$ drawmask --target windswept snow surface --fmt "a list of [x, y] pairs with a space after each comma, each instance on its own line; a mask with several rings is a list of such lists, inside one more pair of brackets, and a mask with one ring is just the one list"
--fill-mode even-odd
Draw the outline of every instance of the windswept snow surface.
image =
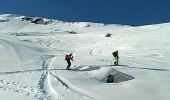
[[[46, 22], [51, 21], [45, 25], [40, 23], [36, 24], [31, 22], [32, 17], [26, 20], [25, 16], [20, 16], [8, 14], [5, 14], [0, 16], [0, 94], [0, 98], [3, 100], [74, 100], [141, 100], [170, 100], [170, 77], [170, 34], [170, 23], [135, 27], [119, 25], [107, 25], [95, 23], [81, 22], [69, 23], [55, 20], [41, 19]], [[64, 58], [66, 54], [71, 53], [73, 53], [74, 59], [70, 71], [65, 70], [67, 64]], [[113, 66], [113, 61], [112, 52], [119, 49], [120, 59], [120, 66]], [[108, 74], [113, 74], [115, 78], [114, 83], [106, 83]], [[111, 37], [104, 37], [108, 33], [112, 34]]]

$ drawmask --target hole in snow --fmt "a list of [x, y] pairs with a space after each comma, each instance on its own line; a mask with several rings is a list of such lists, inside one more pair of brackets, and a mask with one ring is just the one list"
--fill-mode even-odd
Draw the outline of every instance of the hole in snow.
[[108, 76], [111, 75], [115, 78], [114, 79], [112, 83], [117, 83], [130, 80], [134, 79], [134, 77], [124, 73], [118, 71], [113, 68], [107, 67], [102, 67], [98, 69], [85, 72], [85, 75], [87, 79], [95, 79], [101, 82], [106, 83], [107, 83], [108, 79]]

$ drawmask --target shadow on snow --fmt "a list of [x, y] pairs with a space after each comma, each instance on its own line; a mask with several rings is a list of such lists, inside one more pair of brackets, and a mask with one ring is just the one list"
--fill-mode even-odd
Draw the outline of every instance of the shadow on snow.
[[[155, 68], [151, 68], [139, 67], [132, 67], [128, 65], [120, 65], [117, 67], [124, 67], [137, 69], [142, 69], [149, 70], [162, 71], [170, 71], [170, 69], [163, 69]], [[116, 66], [114, 65], [107, 65], [110, 66]]]

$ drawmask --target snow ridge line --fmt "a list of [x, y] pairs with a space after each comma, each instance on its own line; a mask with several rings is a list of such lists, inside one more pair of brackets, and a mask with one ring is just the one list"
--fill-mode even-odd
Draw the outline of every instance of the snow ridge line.
[[[75, 89], [77, 88], [70, 83], [66, 81], [68, 80], [66, 80], [62, 77], [60, 76], [56, 76], [55, 73], [54, 73], [50, 70], [47, 69], [50, 67], [51, 67], [56, 58], [57, 57], [53, 57], [51, 61], [49, 62], [51, 63], [47, 63], [50, 65], [45, 65], [45, 63], [43, 63], [44, 68], [43, 66], [44, 69], [45, 67], [45, 71], [46, 69], [48, 79], [47, 80], [48, 84], [51, 89], [49, 90], [53, 89], [51, 90], [56, 93], [56, 91], [51, 87], [51, 83], [49, 79], [50, 78], [49, 75], [50, 75], [58, 80], [62, 85], [71, 90], [78, 94], [86, 97], [93, 100], [97, 100], [91, 96], [88, 96], [86, 92], [85, 94], [85, 91], [78, 89], [79, 88]], [[57, 97], [60, 99], [61, 99], [61, 97]], [[83, 93], [81, 92], [79, 91], [83, 91]]]
[[59, 99], [60, 100], [62, 99], [60, 95], [59, 97], [59, 95], [54, 89], [52, 86], [51, 81], [49, 80], [51, 80], [49, 75], [49, 71], [47, 74], [47, 79], [46, 77], [47, 80], [46, 81], [48, 85], [50, 93], [52, 93], [54, 97]]
[[68, 81], [58, 74], [57, 76], [54, 72], [50, 71], [51, 76], [52, 76], [62, 83], [62, 85], [63, 85], [69, 89], [83, 96], [88, 97], [88, 98], [94, 100], [98, 100], [92, 96], [94, 96], [95, 95], [91, 96], [90, 97], [90, 93], [88, 93], [88, 92], [77, 87], [72, 84]]
[[[48, 70], [49, 67], [51, 67], [56, 58], [55, 56], [51, 55], [51, 57], [53, 57], [51, 61], [49, 62], [51, 63], [47, 63], [50, 65], [45, 65], [46, 66], [42, 68], [46, 68], [44, 69], [48, 72], [46, 73], [57, 79], [62, 85], [71, 90], [78, 94], [79, 94], [93, 100], [98, 100], [93, 97], [94, 95], [93, 96], [89, 96], [90, 94], [84, 90], [80, 89], [69, 82], [65, 79], [59, 75], [57, 75], [53, 72], [51, 71], [53, 70]], [[48, 84], [50, 87], [50, 82], [49, 77], [48, 80]], [[51, 88], [56, 94], [56, 91], [51, 87]], [[43, 63], [43, 67], [44, 65], [45, 63]], [[50, 76], [46, 76], [48, 77]], [[59, 98], [61, 98], [60, 96]]]
[[58, 99], [61, 99], [61, 95], [60, 97], [59, 95], [53, 88], [51, 84], [50, 77], [49, 75], [51, 74], [49, 72], [52, 70], [49, 70], [49, 67], [51, 67], [53, 63], [56, 59], [57, 57], [53, 55], [50, 55], [51, 60], [50, 61], [48, 64], [50, 64], [46, 66], [45, 69], [47, 73], [47, 76], [46, 81], [50, 90], [50, 91], [53, 95], [55, 97]]

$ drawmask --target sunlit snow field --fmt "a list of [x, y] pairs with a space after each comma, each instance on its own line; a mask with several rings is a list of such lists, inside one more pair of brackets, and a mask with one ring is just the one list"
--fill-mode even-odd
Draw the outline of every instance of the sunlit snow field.
[[[31, 21], [36, 19], [36, 17], [28, 17], [8, 14], [0, 15], [0, 90], [0, 99], [5, 100], [144, 100], [170, 100], [170, 59], [170, 23], [134, 27], [125, 25], [107, 25], [99, 23], [79, 22], [70, 23], [42, 18], [41, 19], [40, 23], [34, 23]], [[67, 65], [66, 61], [64, 59], [65, 55], [73, 52], [74, 60], [72, 63], [71, 70], [65, 70]], [[118, 50], [119, 50], [120, 62], [120, 66], [114, 66], [112, 52]], [[114, 83], [107, 83], [107, 75], [112, 74], [115, 78]], [[110, 37], [105, 37], [107, 33], [113, 34]]]

